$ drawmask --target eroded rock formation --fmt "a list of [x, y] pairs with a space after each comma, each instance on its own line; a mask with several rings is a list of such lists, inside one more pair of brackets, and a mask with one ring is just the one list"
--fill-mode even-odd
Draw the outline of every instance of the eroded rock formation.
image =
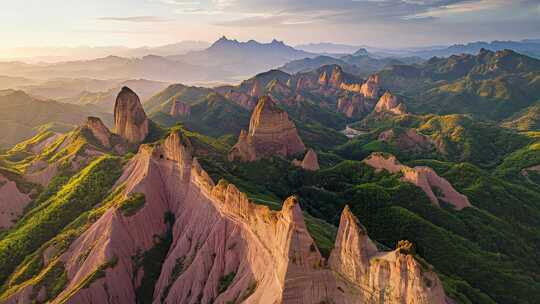
[[375, 99], [379, 97], [380, 86], [379, 85], [379, 76], [377, 75], [373, 75], [368, 78], [368, 80], [361, 86], [360, 93], [366, 97], [369, 98]]
[[316, 153], [313, 149], [309, 149], [305, 156], [303, 160], [293, 160], [293, 164], [296, 166], [303, 168], [305, 170], [312, 171], [316, 171], [320, 169], [320, 167], [318, 161], [318, 157]]
[[190, 117], [191, 113], [191, 107], [180, 100], [179, 99], [175, 99], [172, 103], [169, 115], [173, 117], [186, 117], [186, 118]]
[[123, 87], [116, 100], [114, 111], [115, 129], [115, 133], [119, 135], [130, 143], [140, 143], [145, 139], [149, 132], [149, 121], [145, 113], [139, 98], [136, 93], [127, 87]]
[[111, 148], [111, 139], [112, 135], [108, 128], [104, 125], [100, 118], [93, 117], [88, 117], [85, 126], [88, 130], [90, 130], [93, 136], [99, 141], [101, 145], [107, 148]]
[[[35, 291], [33, 285], [23, 285], [6, 299], [6, 303], [31, 302], [34, 295], [52, 303], [134, 303], [142, 301], [137, 292], [145, 275], [143, 259], [148, 251], [155, 247], [159, 239], [169, 239], [167, 252], [151, 297], [145, 300], [155, 303], [297, 303], [304, 304], [332, 302], [338, 304], [371, 302], [397, 304], [447, 304], [441, 282], [430, 269], [423, 269], [413, 256], [396, 251], [380, 253], [347, 207], [343, 212], [335, 248], [331, 254], [330, 263], [326, 264], [306, 226], [300, 205], [295, 197], [288, 198], [280, 211], [271, 211], [268, 207], [254, 204], [232, 184], [222, 181], [216, 185], [192, 156], [189, 141], [179, 133], [175, 132], [158, 145], [142, 145], [137, 154], [130, 160], [118, 182], [115, 196], [109, 200], [103, 213], [66, 248], [50, 244], [43, 251], [43, 265], [61, 265], [65, 270], [67, 283], [65, 289], [53, 299], [46, 299], [45, 287]], [[144, 198], [143, 204], [128, 213], [121, 209], [122, 202], [135, 195]]]
[[381, 153], [373, 153], [363, 162], [378, 170], [385, 170], [391, 173], [403, 173], [401, 180], [412, 183], [423, 190], [434, 205], [440, 206], [440, 200], [452, 205], [458, 210], [471, 206], [469, 199], [464, 195], [455, 190], [451, 184], [445, 179], [441, 177], [431, 168], [423, 166], [418, 166], [413, 168], [403, 165], [397, 160], [395, 156], [389, 155], [385, 155]]
[[276, 156], [286, 157], [292, 155], [305, 151], [305, 146], [300, 138], [293, 122], [288, 118], [288, 114], [277, 106], [270, 98], [265, 96], [260, 99], [252, 114], [250, 122], [249, 132], [242, 131], [239, 138], [238, 143], [234, 146], [229, 155], [230, 160], [252, 161], [264, 158], [268, 158]]
[[385, 93], [379, 100], [375, 107], [375, 112], [380, 113], [389, 113], [397, 115], [402, 115], [407, 114], [406, 106], [399, 100], [397, 96], [394, 95], [389, 92], [385, 92]]
[[0, 231], [11, 227], [16, 219], [18, 219], [22, 214], [25, 207], [30, 203], [31, 199], [28, 194], [22, 193], [15, 182], [0, 174]]

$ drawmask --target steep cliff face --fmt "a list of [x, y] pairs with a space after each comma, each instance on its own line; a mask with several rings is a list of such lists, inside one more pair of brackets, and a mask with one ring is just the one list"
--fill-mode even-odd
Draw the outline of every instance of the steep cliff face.
[[305, 147], [297, 132], [295, 125], [288, 117], [287, 113], [279, 108], [269, 97], [262, 97], [258, 103], [252, 114], [248, 133], [241, 132], [238, 143], [234, 146], [229, 155], [230, 160], [252, 161], [263, 158], [268, 158], [276, 156], [286, 157], [294, 154], [303, 152]]
[[254, 109], [256, 105], [256, 99], [255, 99], [251, 96], [241, 91], [233, 90], [228, 90], [230, 91], [226, 92], [224, 96], [228, 99], [232, 101], [246, 109], [250, 110], [250, 111]]
[[433, 204], [439, 206], [441, 200], [452, 205], [458, 210], [471, 206], [469, 199], [464, 195], [455, 190], [451, 184], [445, 179], [439, 176], [432, 168], [421, 166], [412, 168], [401, 164], [394, 156], [384, 155], [379, 153], [375, 153], [363, 161], [367, 164], [378, 170], [385, 170], [391, 173], [396, 173], [400, 172], [404, 175], [401, 178], [402, 180], [416, 185], [424, 191]]
[[180, 100], [179, 99], [175, 99], [172, 103], [169, 115], [173, 117], [186, 117], [186, 118], [190, 117], [191, 113], [191, 107]]
[[359, 287], [361, 296], [353, 297], [351, 303], [452, 303], [446, 297], [440, 280], [434, 272], [424, 268], [410, 253], [405, 253], [398, 249], [390, 252], [380, 252], [368, 236], [366, 230], [346, 205], [341, 217], [335, 247], [331, 254], [329, 261], [330, 268], [348, 281]]
[[115, 129], [115, 133], [119, 135], [130, 143], [140, 143], [145, 139], [149, 132], [149, 121], [143, 109], [141, 102], [137, 94], [127, 87], [123, 87], [116, 100], [114, 111]]
[[15, 220], [21, 216], [25, 207], [30, 203], [31, 199], [28, 194], [22, 193], [15, 182], [9, 179], [5, 175], [0, 174], [0, 231], [6, 229], [10, 228], [13, 224]]
[[99, 141], [101, 145], [107, 148], [111, 148], [111, 139], [112, 135], [108, 128], [107, 128], [99, 118], [93, 117], [88, 117], [85, 126], [88, 130], [90, 130], [94, 137]]
[[312, 171], [316, 171], [320, 169], [319, 163], [318, 161], [318, 157], [316, 153], [313, 149], [309, 149], [304, 158], [302, 161], [298, 160], [293, 160], [293, 164], [296, 166], [303, 168], [305, 170]]
[[380, 85], [380, 83], [378, 75], [373, 75], [368, 78], [368, 80], [361, 86], [360, 93], [366, 97], [369, 98], [375, 99], [379, 97]]
[[[42, 259], [46, 269], [60, 265], [65, 272], [65, 288], [52, 299], [48, 299], [43, 287], [23, 284], [4, 301], [8, 303], [30, 303], [35, 297], [55, 303], [232, 303], [320, 303], [331, 300], [335, 303], [365, 303], [371, 301], [390, 303], [446, 304], [441, 283], [432, 271], [421, 268], [412, 256], [397, 252], [378, 252], [361, 225], [348, 209], [343, 212], [335, 248], [327, 265], [307, 229], [298, 200], [294, 197], [287, 198], [280, 211], [271, 211], [268, 207], [254, 204], [232, 184], [221, 180], [216, 186], [192, 155], [191, 143], [179, 133], [174, 132], [160, 144], [142, 146], [126, 166], [113, 194], [94, 214], [102, 214], [63, 251], [51, 244], [44, 251]], [[148, 264], [160, 263], [159, 256], [164, 257], [160, 268], [148, 268]]]
[[372, 99], [366, 99], [363, 95], [357, 94], [348, 95], [341, 97], [338, 99], [336, 111], [342, 113], [346, 116], [350, 118], [369, 113], [373, 108], [375, 104]]
[[380, 113], [384, 113], [384, 112], [393, 114], [398, 115], [402, 115], [407, 114], [407, 110], [405, 104], [399, 101], [398, 97], [394, 95], [389, 92], [385, 92], [385, 93], [379, 100], [375, 107], [375, 112]]

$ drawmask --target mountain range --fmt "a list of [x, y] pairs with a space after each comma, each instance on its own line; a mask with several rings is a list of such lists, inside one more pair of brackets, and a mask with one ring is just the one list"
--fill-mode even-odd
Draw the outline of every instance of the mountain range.
[[[24, 78], [9, 78], [29, 92], [10, 90], [0, 91], [0, 121], [25, 126], [22, 133], [15, 130], [0, 152], [0, 303], [255, 303], [526, 304], [540, 302], [540, 131], [539, 126], [540, 60], [515, 51], [479, 49], [475, 54], [458, 54], [426, 60], [383, 58], [362, 47], [349, 55], [322, 56], [297, 50], [277, 41], [263, 44], [254, 41], [240, 42], [223, 38], [208, 48], [178, 56], [129, 59], [112, 57], [95, 61], [43, 65], [53, 71], [96, 71], [97, 63], [117, 77], [134, 63], [146, 60], [163, 82], [145, 79], [60, 79], [24, 85]], [[171, 70], [187, 65], [206, 71], [216, 68], [250, 76], [232, 84], [205, 87], [175, 81], [185, 70]], [[21, 64], [20, 77], [28, 77], [30, 67]], [[59, 101], [39, 99], [36, 95], [58, 96]]]

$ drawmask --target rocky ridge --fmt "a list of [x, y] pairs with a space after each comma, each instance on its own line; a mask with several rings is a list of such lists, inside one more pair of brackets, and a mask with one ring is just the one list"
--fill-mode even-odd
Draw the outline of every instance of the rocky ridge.
[[467, 196], [460, 193], [445, 179], [441, 177], [431, 168], [423, 166], [419, 166], [412, 168], [402, 164], [392, 155], [387, 155], [380, 153], [374, 153], [363, 161], [368, 165], [378, 170], [385, 170], [393, 174], [398, 173], [403, 173], [401, 180], [407, 182], [414, 184], [423, 190], [434, 205], [440, 206], [440, 200], [452, 205], [455, 209], [460, 210], [472, 206]]

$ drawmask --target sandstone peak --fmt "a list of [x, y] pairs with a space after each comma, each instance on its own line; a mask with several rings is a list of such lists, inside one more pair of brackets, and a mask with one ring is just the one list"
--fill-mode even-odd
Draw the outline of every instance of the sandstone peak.
[[303, 168], [304, 170], [311, 171], [316, 171], [320, 169], [320, 167], [318, 161], [318, 157], [316, 153], [313, 149], [310, 148], [304, 157], [303, 161], [297, 160], [293, 160], [293, 164], [296, 166]]
[[149, 121], [145, 113], [139, 98], [136, 93], [127, 87], [123, 87], [117, 97], [114, 110], [115, 129], [115, 133], [119, 135], [123, 138], [132, 143], [140, 143], [145, 139], [149, 132]]
[[376, 113], [387, 112], [397, 115], [402, 115], [407, 114], [406, 106], [400, 101], [398, 97], [394, 95], [387, 91], [379, 100], [375, 108]]
[[252, 161], [263, 158], [268, 158], [276, 156], [285, 157], [293, 155], [305, 151], [305, 147], [297, 132], [295, 125], [289, 118], [287, 113], [278, 107], [271, 98], [263, 95], [260, 99], [251, 116], [249, 131], [247, 134], [241, 132], [238, 143], [234, 146], [229, 155], [230, 160]]
[[111, 146], [111, 139], [112, 135], [108, 128], [104, 125], [100, 118], [94, 117], [87, 117], [87, 120], [84, 126], [91, 131], [92, 135], [98, 140], [103, 147], [110, 148]]
[[378, 97], [379, 95], [380, 85], [379, 76], [377, 75], [371, 75], [365, 83], [361, 86], [360, 93], [364, 95], [365, 97], [374, 99]]
[[391, 173], [403, 173], [401, 180], [407, 182], [411, 183], [422, 189], [434, 205], [439, 206], [441, 200], [454, 206], [455, 209], [460, 210], [467, 207], [472, 207], [468, 197], [460, 193], [445, 179], [439, 176], [432, 168], [424, 166], [419, 166], [412, 168], [404, 165], [399, 162], [395, 156], [391, 155], [387, 155], [380, 153], [374, 153], [364, 160], [365, 163], [378, 170], [385, 170]]
[[351, 211], [347, 204], [342, 213], [335, 245], [330, 257], [329, 262], [330, 266], [335, 270], [343, 274], [350, 280], [354, 282], [360, 282], [369, 269], [369, 259], [377, 253], [377, 248], [368, 236], [365, 227], [362, 226], [355, 215]]

